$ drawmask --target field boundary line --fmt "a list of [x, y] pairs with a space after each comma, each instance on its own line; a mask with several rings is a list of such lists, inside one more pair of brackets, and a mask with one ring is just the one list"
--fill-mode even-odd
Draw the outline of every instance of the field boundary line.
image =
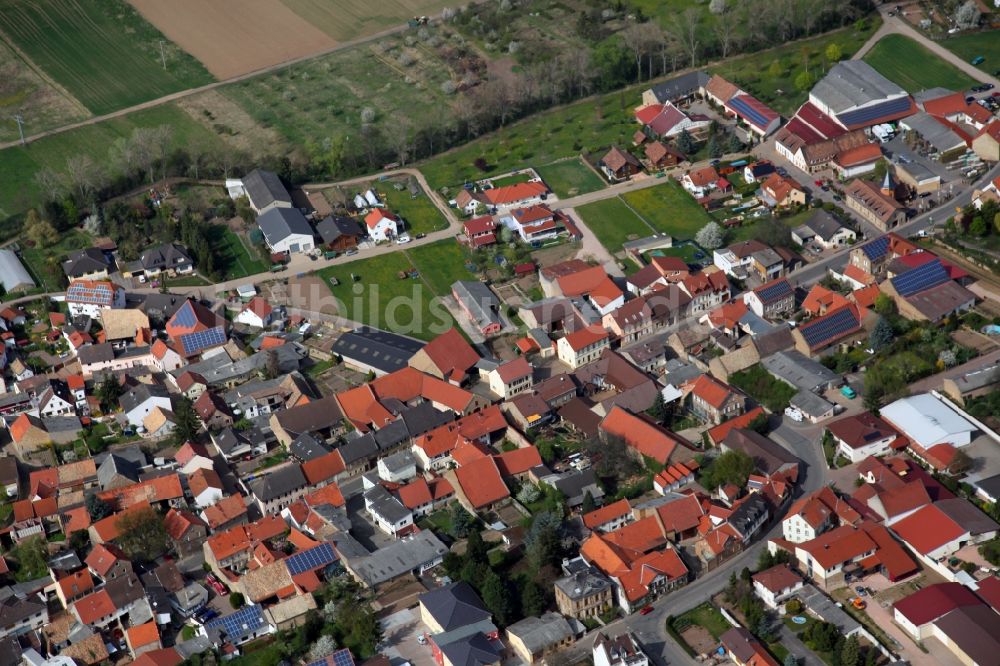
[[[0, 38], [8, 48], [10, 48], [15, 55], [22, 60], [29, 69], [39, 76], [42, 81], [50, 86], [60, 95], [84, 113], [88, 115], [88, 119], [94, 117], [94, 113], [66, 89], [49, 76], [44, 70], [33, 62], [5, 33], [1, 28], [0, 30]], [[6, 147], [0, 144], [0, 148]]]
[[659, 230], [654, 227], [648, 220], [629, 204], [622, 194], [618, 194], [617, 198], [621, 200], [624, 205], [638, 217], [654, 234], [661, 233]]

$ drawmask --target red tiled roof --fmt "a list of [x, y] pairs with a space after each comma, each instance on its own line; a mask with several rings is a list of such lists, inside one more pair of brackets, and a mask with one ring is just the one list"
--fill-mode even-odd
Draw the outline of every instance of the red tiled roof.
[[847, 168], [876, 161], [882, 157], [882, 152], [878, 143], [868, 143], [863, 145], [851, 148], [842, 152], [837, 155], [835, 162], [842, 167]]
[[735, 391], [727, 385], [715, 379], [709, 375], [703, 373], [695, 382], [691, 390], [691, 394], [700, 398], [713, 407], [717, 409], [721, 409], [729, 398], [735, 394]]
[[524, 357], [518, 357], [510, 361], [505, 362], [496, 367], [496, 371], [504, 384], [508, 384], [516, 380], [532, 375], [532, 367]]
[[501, 453], [495, 457], [498, 468], [503, 477], [508, 477], [524, 473], [533, 468], [542, 464], [542, 460], [537, 449], [534, 445], [529, 445]]
[[549, 192], [549, 190], [544, 183], [534, 181], [521, 183], [485, 190], [482, 194], [485, 199], [492, 205], [504, 205], [518, 202], [524, 200], [538, 197]]
[[255, 296], [249, 301], [243, 309], [243, 311], [249, 311], [257, 315], [259, 318], [263, 319], [269, 316], [273, 310], [271, 306], [263, 297]]
[[241, 495], [232, 495], [223, 498], [213, 505], [206, 508], [203, 513], [208, 524], [213, 529], [234, 519], [247, 513], [247, 510], [244, 499]]
[[172, 507], [164, 518], [164, 527], [169, 537], [176, 541], [182, 539], [187, 531], [191, 528], [198, 525], [208, 528], [205, 524], [199, 517], [187, 510], [178, 510]]
[[755, 408], [741, 415], [728, 420], [719, 425], [712, 428], [707, 431], [710, 440], [716, 444], [724, 440], [731, 430], [746, 428], [756, 417], [764, 415], [764, 411], [762, 407], [755, 407]]
[[134, 651], [140, 647], [149, 645], [154, 643], [159, 644], [160, 638], [156, 623], [151, 621], [141, 625], [129, 627], [126, 631], [128, 642]]
[[376, 208], [363, 218], [366, 224], [370, 229], [374, 229], [383, 219], [385, 219], [398, 224], [399, 220], [397, 216], [390, 212], [380, 208]]
[[[909, 516], [893, 524], [892, 529], [898, 536], [917, 552], [923, 555], [927, 555], [944, 545], [965, 535], [967, 531], [935, 505], [929, 504]], [[911, 482], [908, 486], [919, 485]]]
[[502, 478], [498, 468], [492, 457], [487, 456], [467, 463], [454, 471], [457, 480], [470, 504], [477, 510], [509, 497], [509, 491]]
[[899, 612], [918, 628], [932, 621], [957, 608], [982, 604], [981, 600], [968, 588], [963, 584], [955, 582], [948, 582], [930, 585], [894, 603], [894, 609]]
[[752, 576], [752, 580], [759, 583], [773, 593], [779, 593], [784, 590], [792, 588], [797, 584], [803, 582], [803, 578], [786, 564], [779, 564], [763, 571], [757, 573]]
[[91, 528], [95, 531], [100, 540], [104, 542], [112, 541], [120, 536], [119, 523], [123, 517], [143, 511], [153, 511], [148, 501], [143, 500], [132, 505], [117, 513], [111, 515], [92, 524]]
[[626, 497], [611, 504], [607, 505], [585, 514], [582, 517], [584, 525], [589, 529], [594, 529], [604, 524], [631, 513], [631, 507]]
[[827, 429], [837, 438], [841, 440], [853, 449], [861, 448], [875, 441], [898, 434], [891, 426], [879, 417], [867, 412], [863, 412], [858, 414], [842, 418], [827, 425]]
[[802, 309], [811, 314], [818, 314], [824, 311], [831, 311], [850, 303], [845, 297], [816, 283], [812, 288], [807, 295], [802, 304]]
[[664, 529], [668, 532], [675, 532], [680, 533], [689, 531], [697, 527], [704, 513], [702, 505], [697, 496], [693, 495], [687, 495], [682, 499], [678, 499], [659, 506], [657, 512]]
[[397, 489], [397, 494], [401, 503], [407, 508], [412, 510], [429, 503], [432, 501], [432, 497], [429, 485], [425, 479], [418, 477], [409, 483]]
[[302, 472], [311, 486], [332, 479], [337, 475], [345, 471], [346, 467], [342, 455], [336, 450], [331, 452], [310, 460], [302, 464]]
[[579, 351], [585, 348], [607, 339], [609, 335], [605, 329], [597, 326], [592, 326], [579, 329], [565, 336], [566, 342], [573, 351]]
[[642, 107], [635, 111], [635, 116], [638, 122], [647, 125], [663, 111], [664, 106], [660, 104], [653, 104]]
[[108, 592], [106, 589], [102, 589], [75, 602], [73, 605], [81, 622], [86, 625], [92, 624], [104, 617], [112, 615], [117, 609]]
[[173, 646], [144, 652], [132, 662], [132, 666], [179, 666], [184, 660]]
[[105, 577], [112, 567], [119, 561], [128, 560], [124, 553], [118, 547], [113, 544], [100, 544], [95, 544], [85, 560], [85, 564], [99, 576]]
[[996, 611], [1000, 612], [1000, 577], [993, 575], [978, 582], [978, 586], [976, 590], [977, 594], [981, 598]]
[[662, 464], [667, 462], [681, 440], [668, 431], [615, 405], [600, 423], [599, 429], [609, 435], [623, 439], [627, 445], [636, 450], [642, 455], [650, 457]]
[[57, 584], [61, 590], [64, 598], [68, 599], [77, 597], [88, 592], [94, 588], [94, 580], [89, 569], [84, 568], [76, 572], [67, 575], [58, 580]]

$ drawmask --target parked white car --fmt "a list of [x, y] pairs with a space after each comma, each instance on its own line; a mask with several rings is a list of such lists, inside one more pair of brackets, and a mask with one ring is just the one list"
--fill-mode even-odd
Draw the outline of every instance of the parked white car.
[[402, 245], [410, 242], [412, 240], [408, 234], [404, 234], [396, 237], [396, 244]]

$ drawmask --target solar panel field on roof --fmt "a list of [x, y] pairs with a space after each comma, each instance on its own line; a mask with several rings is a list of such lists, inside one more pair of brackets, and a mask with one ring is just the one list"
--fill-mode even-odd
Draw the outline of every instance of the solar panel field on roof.
[[871, 107], [839, 114], [836, 118], [846, 126], [859, 126], [872, 124], [876, 121], [894, 115], [903, 114], [911, 108], [911, 102], [909, 97], [906, 96], [878, 104]]
[[891, 283], [900, 296], [906, 297], [939, 285], [949, 280], [948, 271], [941, 263], [939, 259], [934, 260], [904, 273], [891, 279]]
[[180, 341], [186, 352], [192, 353], [204, 349], [225, 344], [226, 340], [226, 335], [223, 327], [216, 327], [207, 330], [186, 334], [180, 336]]
[[889, 245], [889, 238], [886, 236], [882, 236], [862, 246], [862, 250], [868, 258], [870, 260], [876, 260], [886, 255]]
[[852, 308], [845, 307], [820, 319], [800, 327], [800, 331], [809, 346], [814, 348], [848, 334], [860, 327], [860, 322], [856, 319]]
[[739, 96], [730, 100], [728, 104], [732, 109], [744, 117], [750, 122], [760, 128], [766, 128], [769, 123], [773, 120], [773, 114], [770, 118], [764, 110], [758, 108], [747, 96]]
[[112, 297], [113, 293], [111, 288], [106, 284], [98, 284], [94, 286], [90, 286], [80, 283], [75, 283], [68, 289], [68, 295], [74, 300], [102, 304], [110, 304], [113, 299]]
[[757, 294], [763, 303], [768, 303], [778, 299], [786, 297], [792, 293], [791, 285], [786, 280], [780, 280], [757, 290]]
[[229, 636], [240, 636], [264, 624], [264, 619], [259, 605], [249, 605], [228, 615], [211, 620], [205, 623], [205, 629], [219, 627]]
[[175, 314], [173, 320], [173, 324], [180, 327], [189, 328], [194, 327], [196, 323], [196, 319], [191, 302], [187, 301]]
[[290, 574], [294, 576], [304, 572], [325, 567], [334, 562], [337, 558], [332, 545], [328, 543], [324, 543], [312, 548], [295, 553], [286, 559], [286, 565]]

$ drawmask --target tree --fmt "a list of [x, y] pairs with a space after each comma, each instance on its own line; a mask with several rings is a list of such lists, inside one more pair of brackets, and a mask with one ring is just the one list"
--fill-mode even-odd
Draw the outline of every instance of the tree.
[[464, 509], [460, 503], [454, 502], [450, 510], [451, 528], [451, 535], [457, 538], [462, 538], [466, 537], [475, 525], [475, 519]]
[[277, 377], [281, 374], [280, 365], [280, 360], [276, 349], [267, 349], [265, 356], [265, 376], [269, 379], [273, 379]]
[[835, 63], [840, 61], [843, 55], [841, 47], [835, 41], [829, 44], [825, 50], [825, 56], [830, 63]]
[[810, 90], [815, 83], [815, 77], [809, 70], [805, 70], [796, 75], [794, 81], [795, 85], [799, 90], [804, 92]]
[[676, 146], [679, 151], [685, 155], [695, 152], [696, 146], [693, 138], [689, 132], [685, 129], [683, 129], [676, 140]]
[[483, 582], [481, 590], [483, 603], [490, 611], [494, 618], [501, 627], [507, 625], [514, 617], [514, 608], [513, 597], [507, 581], [503, 579], [493, 570], [489, 569]]
[[983, 237], [987, 235], [989, 231], [989, 228], [985, 220], [982, 216], [977, 215], [977, 216], [973, 218], [969, 226], [969, 233], [978, 237]]
[[778, 79], [784, 73], [784, 69], [781, 64], [780, 60], [776, 59], [768, 66], [768, 74], [770, 78], [774, 79]]
[[956, 451], [948, 468], [948, 473], [957, 476], [967, 472], [973, 467], [973, 459], [964, 451], [960, 449]]
[[736, 153], [742, 151], [744, 148], [744, 144], [735, 133], [730, 133], [727, 141], [726, 150], [730, 153]]
[[1000, 233], [1000, 212], [997, 212], [993, 218], [993, 224], [995, 229], [997, 233]]
[[877, 160], [872, 171], [871, 180], [876, 183], [881, 184], [884, 180], [888, 167], [887, 161], [883, 158]]
[[795, 655], [791, 653], [787, 653], [783, 662], [783, 666], [799, 666], [799, 660]]
[[505, 225], [501, 225], [499, 235], [502, 243], [507, 244], [511, 243], [513, 240], [513, 233], [511, 229]]
[[96, 493], [87, 496], [85, 502], [85, 507], [93, 522], [98, 521], [110, 515], [114, 512], [113, 506], [101, 498]]
[[712, 14], [719, 15], [724, 14], [727, 7], [726, 0], [710, 0], [709, 5], [709, 10]]
[[967, 0], [955, 11], [954, 18], [954, 22], [959, 29], [969, 29], [978, 27], [981, 16], [980, 10], [975, 0]]
[[584, 514], [590, 513], [596, 509], [596, 504], [592, 493], [588, 490], [585, 494], [582, 504], [581, 508], [581, 512]]
[[723, 154], [723, 149], [716, 135], [714, 134], [708, 138], [707, 151], [710, 157], [714, 159], [721, 158]]
[[723, 244], [724, 238], [723, 229], [714, 221], [708, 223], [696, 233], [695, 240], [701, 247], [707, 250], [713, 250], [718, 248]]
[[896, 314], [897, 310], [894, 300], [888, 295], [883, 293], [879, 293], [874, 302], [874, 308], [877, 314], [883, 317], [888, 317]]
[[480, 530], [472, 530], [468, 536], [466, 546], [466, 559], [472, 561], [482, 563], [487, 563], [489, 559], [488, 556], [489, 547], [482, 538]]
[[51, 222], [42, 219], [36, 210], [32, 209], [28, 211], [24, 224], [24, 232], [27, 238], [39, 247], [48, 247], [58, 242], [59, 238], [58, 232]]
[[525, 483], [519, 490], [515, 498], [522, 504], [529, 504], [537, 501], [541, 494], [541, 493], [537, 486], [531, 483]]
[[841, 666], [859, 666], [860, 660], [860, 646], [856, 635], [851, 635], [844, 643], [841, 653], [840, 662]]
[[704, 469], [701, 482], [706, 489], [715, 489], [724, 485], [731, 484], [741, 487], [745, 486], [748, 478], [755, 468], [753, 459], [743, 451], [732, 450], [721, 454]]
[[869, 337], [869, 346], [876, 352], [880, 351], [892, 344], [895, 335], [891, 325], [886, 318], [880, 316], [877, 321]]
[[191, 441], [195, 438], [201, 426], [199, 418], [193, 406], [193, 402], [185, 396], [181, 396], [176, 400], [175, 417], [175, 427], [173, 433], [174, 439], [177, 444], [182, 444], [186, 442]]
[[537, 515], [525, 539], [526, 554], [533, 567], [537, 570], [557, 561], [560, 555], [560, 544], [562, 517], [548, 510]]
[[309, 661], [317, 661], [322, 660], [334, 652], [337, 648], [336, 640], [331, 635], [322, 635], [312, 646], [309, 651]]
[[69, 538], [70, 547], [82, 558], [88, 549], [90, 542], [89, 534], [87, 530], [80, 529], [70, 533]]
[[653, 404], [647, 411], [647, 414], [660, 423], [664, 422], [668, 415], [668, 408], [665, 400], [662, 394], [658, 391]]
[[105, 378], [98, 386], [96, 391], [96, 395], [101, 405], [101, 409], [106, 413], [111, 412], [118, 404], [118, 400], [125, 391], [122, 386], [113, 375], [109, 374]]
[[544, 612], [546, 604], [545, 596], [540, 586], [534, 580], [528, 579], [521, 587], [521, 611], [524, 616], [536, 617], [540, 615]]
[[45, 538], [41, 534], [27, 538], [21, 541], [10, 551], [9, 556], [15, 561], [14, 576], [19, 583], [38, 579], [46, 575], [48, 570], [47, 566], [48, 552]]
[[146, 507], [125, 513], [119, 518], [116, 525], [120, 535], [118, 539], [119, 544], [125, 553], [132, 559], [151, 561], [167, 550], [168, 538], [162, 517], [152, 507]]
[[242, 593], [238, 592], [232, 592], [229, 596], [229, 603], [233, 609], [237, 609], [242, 608], [245, 604], [245, 599]]

